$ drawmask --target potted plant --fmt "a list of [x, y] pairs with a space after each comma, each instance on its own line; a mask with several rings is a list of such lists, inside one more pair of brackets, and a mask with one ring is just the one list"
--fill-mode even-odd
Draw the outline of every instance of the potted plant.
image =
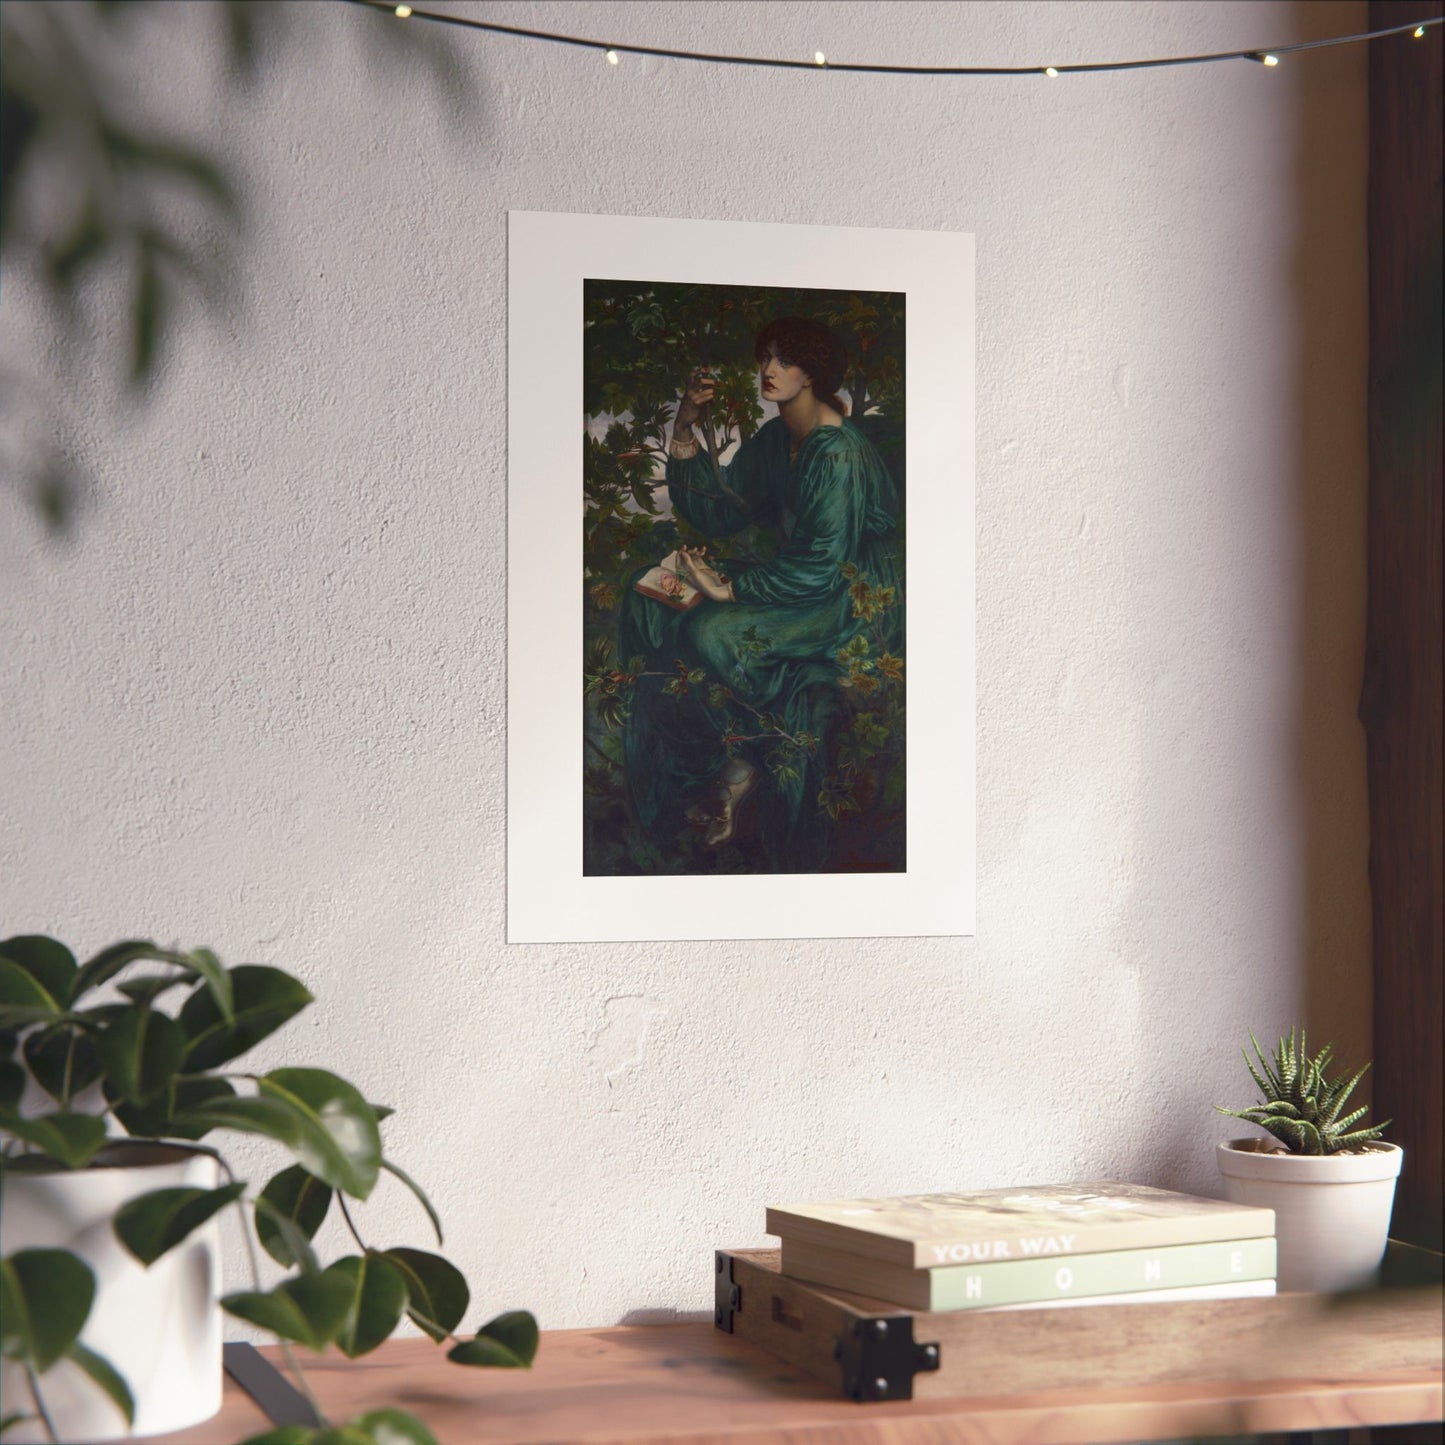
[[1218, 1145], [1217, 1158], [1228, 1199], [1275, 1210], [1278, 1253], [1278, 1285], [1281, 1290], [1333, 1291], [1360, 1287], [1370, 1282], [1383, 1257], [1403, 1150], [1381, 1138], [1387, 1124], [1357, 1128], [1369, 1106], [1344, 1111], [1348, 1099], [1370, 1066], [1368, 1062], [1350, 1077], [1329, 1079], [1325, 1071], [1333, 1055], [1332, 1043], [1310, 1058], [1303, 1026], [1281, 1039], [1271, 1063], [1251, 1033], [1259, 1070], [1245, 1053], [1245, 1061], [1262, 1098], [1242, 1111], [1216, 1106], [1220, 1113], [1254, 1122], [1273, 1137], [1235, 1139]]
[[[214, 1415], [221, 1402], [221, 1310], [275, 1334], [302, 1391], [309, 1396], [290, 1344], [362, 1356], [390, 1336], [405, 1315], [462, 1365], [528, 1366], [537, 1348], [537, 1323], [525, 1310], [501, 1314], [465, 1339], [454, 1335], [469, 1308], [469, 1287], [454, 1266], [439, 1254], [407, 1247], [377, 1248], [362, 1238], [346, 1201], [366, 1199], [385, 1173], [413, 1192], [442, 1244], [440, 1221], [422, 1190], [384, 1154], [379, 1124], [392, 1110], [367, 1102], [351, 1084], [327, 1070], [298, 1066], [248, 1074], [236, 1060], [313, 1001], [305, 986], [281, 969], [259, 965], [224, 966], [208, 948], [181, 952], [145, 942], [119, 942], [80, 965], [69, 949], [50, 937], [24, 936], [0, 941], [0, 1383], [5, 1439], [100, 1440], [183, 1428]], [[262, 1136], [282, 1146], [292, 1161], [256, 1189], [237, 1177], [212, 1140], [227, 1129]], [[238, 1212], [251, 1261], [251, 1287], [219, 1297], [218, 1216], [229, 1207]], [[345, 1440], [435, 1445], [423, 1423], [401, 1411], [381, 1409], [346, 1424]], [[335, 1207], [357, 1248], [323, 1269], [311, 1241]], [[268, 1288], [260, 1278], [256, 1244], [289, 1273]], [[303, 1445], [313, 1432], [288, 1426], [286, 1445]]]

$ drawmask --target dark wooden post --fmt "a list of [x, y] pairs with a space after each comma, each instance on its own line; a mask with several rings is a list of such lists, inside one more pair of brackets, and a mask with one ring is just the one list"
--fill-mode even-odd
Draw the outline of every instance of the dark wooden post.
[[[1360, 710], [1367, 737], [1373, 911], [1374, 1067], [1370, 1089], [1376, 1118], [1394, 1118], [1387, 1135], [1407, 1151], [1392, 1226], [1396, 1237], [1442, 1249], [1442, 532], [1442, 28], [1416, 41], [1407, 34], [1370, 43], [1369, 281], [1370, 285], [1368, 586], [1367, 646]], [[1370, 28], [1377, 29], [1442, 15], [1441, 0], [1371, 0]]]

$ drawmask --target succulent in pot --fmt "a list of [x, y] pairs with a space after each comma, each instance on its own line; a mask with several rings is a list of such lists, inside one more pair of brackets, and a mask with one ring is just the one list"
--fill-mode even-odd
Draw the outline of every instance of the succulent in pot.
[[1250, 1033], [1259, 1068], [1245, 1050], [1245, 1061], [1261, 1097], [1243, 1110], [1216, 1106], [1218, 1113], [1250, 1121], [1271, 1135], [1220, 1142], [1215, 1153], [1228, 1199], [1274, 1209], [1278, 1250], [1278, 1285], [1281, 1290], [1330, 1291], [1357, 1288], [1370, 1283], [1384, 1254], [1403, 1150], [1381, 1137], [1389, 1122], [1361, 1127], [1369, 1106], [1345, 1107], [1370, 1065], [1333, 1079], [1326, 1073], [1335, 1053], [1331, 1043], [1311, 1057], [1303, 1026], [1281, 1038], [1271, 1060]]
[[[462, 1338], [455, 1333], [470, 1309], [470, 1291], [460, 1272], [440, 1254], [403, 1246], [379, 1248], [364, 1240], [346, 1201], [367, 1199], [385, 1174], [413, 1193], [442, 1246], [441, 1223], [422, 1189], [384, 1152], [379, 1122], [390, 1113], [329, 1070], [301, 1066], [246, 1073], [236, 1061], [313, 1002], [298, 979], [269, 965], [224, 966], [213, 951], [167, 949], [146, 941], [119, 942], [80, 965], [69, 948], [52, 938], [26, 934], [0, 941], [0, 1343], [5, 1439], [102, 1439], [183, 1428], [214, 1415], [221, 1398], [221, 1310], [277, 1336], [299, 1387], [311, 1398], [291, 1344], [361, 1356], [387, 1339], [405, 1316], [461, 1365], [527, 1367], [537, 1349], [537, 1322], [525, 1311], [504, 1312]], [[258, 1188], [237, 1177], [215, 1142], [228, 1131], [260, 1136], [280, 1146], [290, 1160]], [[220, 1295], [218, 1220], [228, 1208], [238, 1216], [251, 1260], [251, 1288]], [[345, 1423], [347, 1441], [394, 1440], [433, 1445], [423, 1421], [386, 1408]], [[312, 1241], [334, 1208], [356, 1249], [323, 1268]], [[287, 1274], [264, 1285], [254, 1241]], [[286, 1445], [304, 1445], [312, 1431], [290, 1428]]]

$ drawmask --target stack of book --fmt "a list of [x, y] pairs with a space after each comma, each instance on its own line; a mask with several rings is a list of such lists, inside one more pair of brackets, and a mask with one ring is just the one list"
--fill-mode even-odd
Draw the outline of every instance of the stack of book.
[[971, 1194], [936, 1194], [769, 1207], [766, 1230], [781, 1238], [781, 1272], [800, 1280], [925, 1311], [945, 1311], [1263, 1296], [1275, 1293], [1276, 1255], [1273, 1210], [1114, 1181], [992, 1190]]

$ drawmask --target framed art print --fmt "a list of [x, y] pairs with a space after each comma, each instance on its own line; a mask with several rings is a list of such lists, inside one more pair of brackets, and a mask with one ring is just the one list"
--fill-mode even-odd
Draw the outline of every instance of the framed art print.
[[509, 215], [508, 470], [508, 941], [519, 942], [972, 934], [975, 911], [973, 237], [946, 233], [513, 212]]

